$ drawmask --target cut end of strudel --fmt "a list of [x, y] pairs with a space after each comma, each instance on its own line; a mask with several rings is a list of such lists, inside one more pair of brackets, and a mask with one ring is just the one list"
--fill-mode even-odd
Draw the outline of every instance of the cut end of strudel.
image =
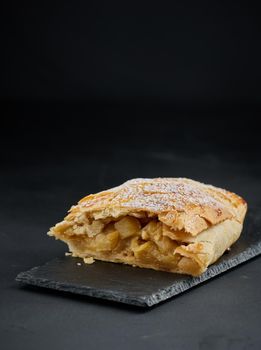
[[203, 273], [209, 265], [213, 263], [239, 238], [247, 208], [246, 202], [240, 196], [228, 191], [185, 178], [157, 178], [153, 179], [133, 179], [119, 186], [96, 194], [92, 194], [82, 199], [77, 205], [72, 207], [63, 221], [51, 228], [48, 234], [67, 243], [72, 256], [83, 258], [86, 263], [91, 263], [94, 259], [111, 262], [128, 264], [139, 267], [197, 276]]

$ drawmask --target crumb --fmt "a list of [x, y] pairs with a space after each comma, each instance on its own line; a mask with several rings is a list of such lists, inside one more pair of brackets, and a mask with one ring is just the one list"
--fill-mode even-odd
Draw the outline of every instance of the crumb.
[[81, 266], [81, 263], [77, 263], [78, 266]]
[[65, 256], [71, 256], [73, 254], [70, 252], [65, 252]]
[[93, 257], [85, 257], [87, 258], [83, 258], [85, 264], [91, 264], [95, 262], [93, 261], [95, 261]]
[[225, 252], [224, 253], [224, 254], [228, 254], [231, 250], [231, 248], [227, 248]]

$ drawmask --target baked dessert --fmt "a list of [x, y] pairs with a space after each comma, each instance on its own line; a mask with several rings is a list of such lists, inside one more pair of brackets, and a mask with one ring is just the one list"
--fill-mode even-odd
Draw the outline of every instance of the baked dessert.
[[64, 220], [51, 228], [48, 234], [67, 243], [73, 256], [83, 258], [86, 263], [92, 263], [94, 259], [118, 263], [123, 263], [144, 268], [187, 274], [194, 276], [200, 275], [213, 263], [239, 238], [247, 208], [246, 202], [240, 196], [228, 191], [185, 178], [156, 178], [154, 179], [136, 179], [130, 180], [117, 187], [84, 197], [77, 205], [72, 207]]

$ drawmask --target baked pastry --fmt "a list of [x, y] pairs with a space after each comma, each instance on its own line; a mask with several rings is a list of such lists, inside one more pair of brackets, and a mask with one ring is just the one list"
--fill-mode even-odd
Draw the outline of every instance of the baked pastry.
[[77, 205], [72, 207], [63, 221], [51, 228], [48, 234], [67, 243], [73, 256], [83, 258], [86, 263], [90, 263], [95, 259], [112, 262], [129, 264], [135, 266], [191, 275], [196, 276], [204, 272], [209, 265], [213, 263], [239, 238], [247, 208], [247, 204], [241, 197], [228, 191], [185, 178], [157, 178], [153, 179], [136, 179], [130, 180], [117, 187], [84, 197]]

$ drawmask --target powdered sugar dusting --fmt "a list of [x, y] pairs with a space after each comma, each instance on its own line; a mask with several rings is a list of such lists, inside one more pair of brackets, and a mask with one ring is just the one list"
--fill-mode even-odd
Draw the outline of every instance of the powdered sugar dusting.
[[209, 186], [200, 183], [192, 180], [181, 178], [167, 178], [145, 179], [140, 178], [136, 179], [130, 180], [115, 188], [105, 191], [108, 195], [101, 198], [96, 198], [91, 204], [87, 201], [81, 204], [91, 210], [98, 205], [111, 207], [116, 205], [122, 207], [148, 210], [156, 213], [162, 211], [174, 209], [179, 210], [183, 210], [188, 204], [199, 206], [208, 206], [214, 209], [222, 208], [223, 204], [213, 197], [208, 191]]

